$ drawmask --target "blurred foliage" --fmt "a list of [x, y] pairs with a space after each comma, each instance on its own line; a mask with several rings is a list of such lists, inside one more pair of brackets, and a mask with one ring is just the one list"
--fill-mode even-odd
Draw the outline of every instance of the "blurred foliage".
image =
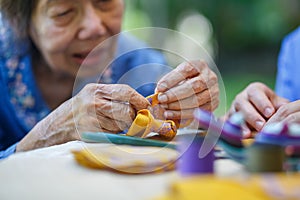
[[177, 24], [185, 13], [192, 11], [197, 11], [209, 19], [212, 25], [214, 32], [214, 36], [217, 43], [216, 48], [217, 53], [216, 62], [222, 75], [225, 85], [228, 101], [228, 106], [236, 94], [244, 88], [249, 83], [253, 81], [261, 81], [273, 88], [276, 73], [277, 57], [282, 39], [290, 32], [300, 25], [300, 0], [183, 0], [126, 0], [126, 6], [128, 7], [127, 16], [133, 15], [133, 13], [143, 13], [138, 16], [125, 18], [125, 28], [133, 28], [147, 26], [151, 26], [164, 27], [176, 30]]
[[253, 47], [264, 45], [271, 45], [281, 40], [282, 37], [300, 24], [300, 0], [183, 0], [127, 0], [130, 4], [134, 4], [136, 8], [143, 10], [152, 18], [153, 26], [161, 26], [173, 29], [176, 27], [176, 24], [183, 13], [189, 10], [197, 10], [206, 16], [212, 23], [219, 43], [230, 48]]

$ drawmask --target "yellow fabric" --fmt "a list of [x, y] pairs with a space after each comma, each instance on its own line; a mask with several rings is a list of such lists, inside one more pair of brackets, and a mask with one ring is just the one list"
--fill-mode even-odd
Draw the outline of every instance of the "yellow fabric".
[[173, 139], [176, 134], [177, 130], [176, 126], [174, 122], [170, 120], [166, 120], [166, 121], [154, 119], [152, 115], [149, 110], [145, 109], [139, 111], [134, 121], [128, 131], [126, 135], [131, 136], [135, 136], [143, 138], [147, 137], [151, 132], [155, 132], [159, 134], [163, 139], [167, 139], [169, 140]]
[[246, 147], [247, 147], [251, 146], [254, 142], [255, 141], [252, 137], [251, 139], [244, 139], [242, 140], [242, 144]]
[[[116, 145], [112, 147], [107, 147], [95, 149], [90, 148], [79, 151], [74, 151], [73, 153], [77, 162], [82, 165], [91, 168], [103, 169], [110, 170], [122, 173], [151, 173], [174, 169], [174, 163], [178, 157], [176, 151], [166, 148], [148, 147], [140, 147], [128, 146], [124, 149], [124, 146]], [[134, 136], [144, 138], [153, 132], [160, 135], [155, 139], [171, 140], [174, 138], [177, 132], [177, 127], [180, 127], [180, 123], [190, 123], [188, 120], [179, 122], [179, 120], [174, 121], [170, 120], [165, 120], [155, 119], [149, 110], [143, 109], [138, 112], [136, 117], [126, 135], [129, 136]], [[148, 97], [147, 98], [151, 104], [153, 112], [159, 112], [163, 109], [156, 109], [159, 103], [157, 98], [159, 94], [155, 94]], [[152, 150], [157, 148], [155, 152], [144, 154], [140, 154], [138, 153]], [[158, 113], [154, 116], [160, 116]], [[121, 152], [120, 149], [123, 149]]]
[[162, 200], [172, 200], [176, 199], [185, 200], [210, 200], [214, 199], [223, 200], [273, 200], [278, 199], [293, 200], [300, 199], [299, 186], [300, 188], [300, 174], [278, 174], [274, 175], [270, 174], [268, 175], [257, 175], [245, 177], [240, 177], [239, 179], [229, 178], [218, 178], [211, 175], [191, 178], [175, 182], [172, 186], [169, 194], [159, 199]]
[[130, 174], [155, 173], [172, 170], [175, 168], [175, 162], [178, 158], [178, 154], [175, 150], [167, 148], [151, 147], [142, 147], [118, 145], [111, 146], [88, 148], [81, 150], [72, 152], [74, 155], [76, 161], [81, 165], [90, 168], [106, 170], [112, 171], [120, 173]]
[[152, 107], [153, 107], [159, 104], [158, 97], [158, 93], [151, 95], [145, 98], [150, 102], [150, 103]]
[[[171, 140], [175, 137], [177, 130], [177, 128], [184, 127], [188, 126], [192, 121], [191, 119], [175, 120], [166, 120], [154, 119], [153, 115], [151, 114], [149, 110], [145, 109], [139, 111], [134, 121], [128, 131], [126, 135], [131, 136], [141, 137], [144, 138], [148, 136], [150, 132], [155, 132], [159, 134], [161, 140], [162, 139], [167, 140]], [[147, 98], [150, 103], [152, 107], [152, 112], [154, 112], [156, 116], [160, 117], [158, 118], [163, 118], [163, 112], [160, 111], [164, 110], [164, 109], [160, 107], [158, 99], [158, 94], [154, 94], [152, 95], [147, 97]]]

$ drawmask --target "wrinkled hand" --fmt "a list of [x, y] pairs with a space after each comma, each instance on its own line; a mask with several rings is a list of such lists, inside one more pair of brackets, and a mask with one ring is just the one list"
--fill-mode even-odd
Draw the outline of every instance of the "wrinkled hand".
[[122, 85], [114, 84], [110, 85], [100, 84], [89, 84], [82, 89], [77, 95], [64, 103], [51, 113], [44, 119], [35, 126], [17, 146], [17, 151], [23, 151], [67, 142], [80, 139], [80, 133], [89, 131], [92, 132], [100, 131], [105, 132], [116, 133], [129, 128], [138, 110], [146, 108], [149, 106], [149, 102], [142, 96], [133, 89], [126, 85]]
[[243, 132], [246, 137], [250, 135], [251, 133], [250, 129], [255, 129], [253, 130], [259, 131], [263, 128], [267, 121], [280, 107], [288, 102], [288, 100], [278, 96], [269, 88], [265, 85], [261, 83], [256, 82], [251, 84], [246, 88], [239, 94], [238, 94], [233, 102], [231, 107], [227, 115], [227, 118], [236, 112], [240, 112], [244, 114], [245, 121], [249, 127], [243, 127]]
[[142, 96], [133, 89], [127, 85], [123, 85], [113, 84], [109, 85], [101, 84], [93, 84], [88, 86], [74, 99], [73, 104], [73, 109], [75, 114], [74, 119], [77, 123], [78, 127], [84, 131], [87, 131], [88, 128], [90, 132], [91, 131], [101, 131], [115, 133], [119, 132], [128, 128], [131, 124], [136, 115], [137, 111], [149, 107], [149, 102]]
[[168, 119], [192, 119], [193, 115], [194, 109], [199, 107], [206, 110], [211, 111], [217, 108], [219, 101], [219, 92], [217, 76], [213, 71], [209, 69], [208, 65], [203, 61], [192, 61], [194, 62], [180, 64], [179, 66], [169, 73], [164, 76], [158, 83], [156, 88], [156, 92], [160, 93], [158, 97], [160, 104], [165, 110], [164, 117]]
[[300, 100], [298, 100], [281, 106], [272, 117], [268, 120], [266, 124], [278, 122], [295, 123], [300, 123]]

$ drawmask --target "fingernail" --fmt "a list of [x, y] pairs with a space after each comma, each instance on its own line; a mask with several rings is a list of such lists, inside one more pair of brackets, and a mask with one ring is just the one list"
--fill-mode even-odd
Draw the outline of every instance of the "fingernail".
[[159, 94], [158, 97], [159, 102], [162, 103], [167, 102], [168, 101], [168, 97], [167, 96], [163, 94]]
[[167, 84], [164, 82], [163, 82], [159, 84], [157, 88], [159, 91], [165, 91], [167, 88]]
[[167, 118], [171, 118], [175, 115], [171, 112], [169, 111], [165, 111], [167, 112], [164, 112], [164, 116]]
[[266, 117], [270, 117], [273, 113], [275, 111], [271, 108], [269, 107], [265, 109], [264, 114]]
[[261, 130], [264, 124], [264, 122], [262, 121], [256, 121], [255, 126], [257, 130]]
[[243, 129], [242, 132], [244, 138], [246, 138], [250, 137], [251, 133], [249, 130]]

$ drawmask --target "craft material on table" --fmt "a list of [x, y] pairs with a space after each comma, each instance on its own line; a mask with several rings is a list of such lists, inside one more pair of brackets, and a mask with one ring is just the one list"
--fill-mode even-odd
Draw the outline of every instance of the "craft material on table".
[[[164, 109], [163, 108], [159, 106], [158, 95], [159, 94], [153, 94], [153, 95], [146, 97], [149, 102], [151, 106], [151, 113], [149, 109], [145, 109], [138, 111], [137, 115], [129, 129], [127, 133], [125, 134], [128, 136], [133, 136], [137, 137], [146, 138], [149, 134], [154, 132], [158, 134], [158, 138], [162, 140], [172, 140], [175, 136], [177, 132], [177, 128], [179, 124], [171, 120], [162, 120], [164, 119], [163, 114]], [[152, 113], [157, 117], [158, 118], [153, 117]]]
[[[149, 110], [144, 109], [139, 111], [138, 111], [137, 115], [129, 129], [125, 135], [119, 134], [120, 135], [106, 133], [100, 132], [102, 133], [91, 133], [87, 132], [82, 134], [82, 140], [89, 142], [96, 142], [109, 143], [109, 142], [117, 144], [127, 144], [139, 146], [158, 146], [162, 147], [166, 146], [171, 148], [175, 148], [174, 144], [168, 143], [161, 141], [153, 140], [149, 139], [150, 133], [151, 134], [154, 133], [158, 134], [158, 137], [152, 136], [150, 138], [161, 139], [159, 140], [170, 141], [176, 136], [177, 130], [176, 125], [180, 126], [179, 121], [175, 122], [171, 120], [167, 120], [155, 119]], [[158, 94], [155, 94], [148, 97], [147, 98], [153, 108], [152, 112], [157, 112], [161, 109], [157, 109], [159, 104], [158, 99]], [[189, 123], [190, 120], [186, 120], [185, 123]], [[161, 114], [155, 113], [159, 116]]]
[[254, 175], [234, 178], [236, 177], [224, 178], [216, 177], [212, 175], [205, 175], [183, 179], [176, 181], [171, 185], [170, 190], [166, 196], [155, 199], [158, 200], [170, 200], [177, 199], [192, 200], [196, 199], [211, 200], [211, 199], [226, 200], [275, 200], [279, 199], [292, 200], [300, 199], [299, 187], [300, 185], [300, 174], [286, 174], [280, 173], [278, 174], [274, 174]]
[[[211, 130], [207, 132], [212, 132], [212, 135], [216, 137], [221, 136], [218, 138], [218, 145], [234, 160], [246, 165], [248, 170], [254, 172], [266, 172], [286, 170], [287, 171], [295, 171], [299, 170], [300, 162], [300, 126], [296, 124], [289, 124], [281, 123], [271, 124], [263, 129], [261, 132], [257, 133], [251, 144], [246, 146], [243, 140], [241, 128], [242, 124], [241, 114], [237, 113], [230, 117], [228, 121], [223, 122], [215, 118], [213, 114], [207, 111], [199, 109], [195, 111], [195, 118], [201, 127]], [[268, 155], [277, 154], [272, 156], [272, 162], [267, 162], [268, 158], [263, 157], [267, 155], [262, 152], [269, 152]]]
[[254, 144], [247, 148], [245, 165], [248, 171], [253, 172], [282, 172], [284, 169], [284, 161], [285, 159], [284, 150], [281, 146], [272, 144], [270, 144], [254, 143]]
[[82, 150], [77, 151], [73, 151], [74, 156], [76, 161], [81, 165], [90, 168], [98, 169], [107, 170], [119, 173], [130, 174], [135, 174], [156, 173], [160, 172], [173, 170], [175, 167], [175, 162], [178, 158], [178, 151], [169, 148], [151, 147], [144, 147], [120, 145], [112, 145], [104, 147], [102, 146], [91, 148], [86, 148]]
[[[204, 142], [205, 136], [204, 136], [197, 134], [189, 134], [191, 135], [186, 135], [178, 138], [178, 148], [177, 148], [181, 155], [180, 159], [178, 160], [177, 165], [178, 170], [182, 176], [190, 176], [200, 174], [204, 174], [213, 173], [214, 171], [214, 158], [215, 160], [214, 151], [214, 146], [203, 146]], [[207, 152], [203, 155], [200, 154], [200, 149], [202, 148], [209, 148]]]
[[156, 140], [141, 138], [128, 136], [124, 135], [108, 133], [100, 132], [86, 132], [81, 135], [83, 141], [88, 142], [107, 143], [117, 144], [122, 145], [144, 146], [148, 146], [165, 147], [169, 148], [176, 149], [176, 147], [174, 143]]
[[126, 134], [128, 136], [133, 136], [137, 137], [146, 138], [149, 134], [154, 132], [155, 133], [159, 134], [160, 138], [163, 140], [172, 140], [175, 136], [177, 132], [177, 129], [175, 123], [171, 120], [163, 120], [155, 119], [152, 115], [149, 110], [145, 109], [138, 111], [137, 115], [131, 126]]

